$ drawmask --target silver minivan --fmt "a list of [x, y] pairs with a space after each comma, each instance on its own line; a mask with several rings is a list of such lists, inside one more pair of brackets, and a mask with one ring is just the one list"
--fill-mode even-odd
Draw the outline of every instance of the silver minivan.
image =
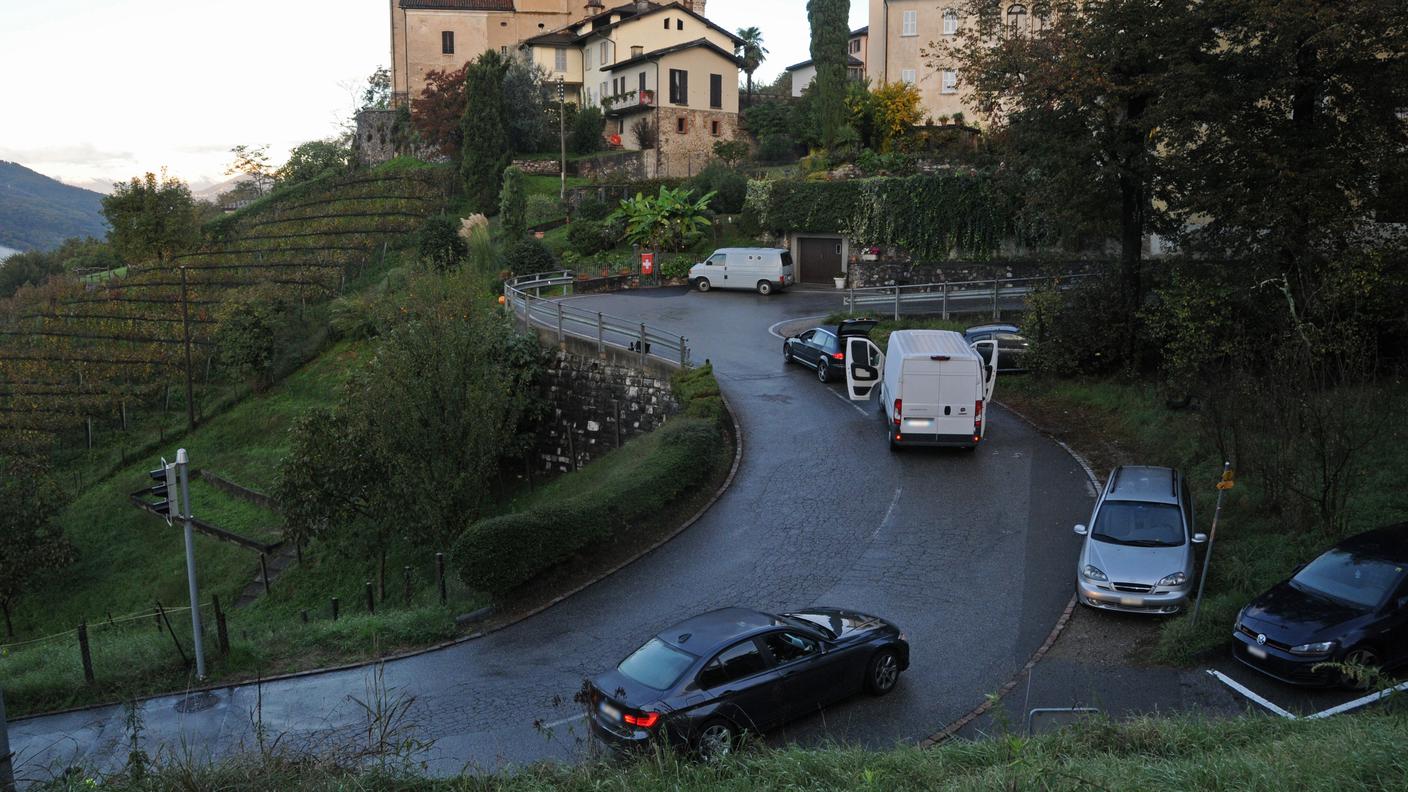
[[1125, 466], [1115, 468], [1093, 511], [1089, 525], [1075, 525], [1074, 532], [1085, 538], [1077, 567], [1076, 586], [1079, 602], [1095, 608], [1147, 614], [1174, 614], [1186, 607], [1194, 577], [1194, 546], [1206, 542], [1206, 535], [1194, 532], [1193, 505], [1187, 482], [1179, 472], [1167, 467]]
[[693, 265], [689, 272], [689, 283], [691, 288], [704, 292], [717, 288], [741, 289], [754, 290], [763, 295], [768, 295], [795, 283], [793, 263], [790, 251], [778, 248], [726, 248], [717, 250], [704, 261]]

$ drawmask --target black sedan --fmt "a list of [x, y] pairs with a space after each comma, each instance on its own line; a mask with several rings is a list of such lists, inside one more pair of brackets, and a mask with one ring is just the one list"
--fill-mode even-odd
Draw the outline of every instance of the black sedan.
[[1362, 686], [1364, 680], [1348, 677], [1323, 664], [1344, 663], [1388, 670], [1408, 662], [1408, 522], [1353, 536], [1328, 550], [1241, 609], [1234, 632], [1234, 656], [1251, 667], [1292, 684]]
[[743, 732], [763, 732], [863, 690], [877, 696], [891, 692], [910, 660], [906, 636], [888, 620], [835, 608], [816, 608], [790, 614], [774, 615], [742, 608], [725, 608], [694, 617], [657, 634], [610, 671], [590, 681], [588, 708], [594, 735], [617, 751], [660, 743], [691, 749], [709, 758], [732, 751]]
[[852, 336], [866, 336], [879, 322], [868, 319], [852, 319], [843, 321], [834, 328], [817, 327], [784, 339], [783, 356], [786, 363], [797, 362], [814, 368], [820, 382], [826, 383], [834, 379], [845, 380], [845, 338]]

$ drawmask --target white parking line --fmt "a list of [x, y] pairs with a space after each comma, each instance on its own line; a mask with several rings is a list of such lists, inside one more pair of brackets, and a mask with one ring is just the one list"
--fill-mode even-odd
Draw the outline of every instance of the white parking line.
[[878, 534], [890, 521], [893, 513], [900, 499], [902, 492], [902, 487], [897, 487], [891, 502], [888, 507], [883, 518], [872, 533], [870, 538], [874, 539]]
[[1318, 719], [1328, 717], [1346, 712], [1386, 698], [1394, 693], [1408, 690], [1408, 681], [1391, 688], [1370, 694], [1305, 717], [1305, 719]]
[[1297, 716], [1259, 695], [1219, 671], [1208, 668], [1207, 673], [1213, 676], [1245, 697], [1272, 712], [1285, 718], [1295, 720]]
[[583, 719], [587, 716], [583, 713], [570, 717], [544, 724], [543, 728], [555, 728], [559, 726], [579, 720]]

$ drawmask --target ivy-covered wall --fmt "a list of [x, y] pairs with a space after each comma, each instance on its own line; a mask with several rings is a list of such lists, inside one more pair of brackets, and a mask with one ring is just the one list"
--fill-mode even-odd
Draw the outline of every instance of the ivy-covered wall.
[[918, 259], [940, 260], [955, 256], [983, 260], [998, 252], [1004, 241], [1026, 241], [1033, 236], [1020, 220], [1014, 205], [981, 174], [941, 174], [887, 177], [842, 181], [750, 181], [747, 206], [766, 230], [777, 232], [809, 232], [842, 234], [862, 245], [895, 245], [903, 248]]

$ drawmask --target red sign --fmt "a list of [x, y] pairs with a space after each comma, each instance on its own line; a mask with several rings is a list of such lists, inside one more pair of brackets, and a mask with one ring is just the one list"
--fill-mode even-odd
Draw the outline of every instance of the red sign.
[[654, 275], [655, 256], [654, 253], [641, 253], [641, 275]]

